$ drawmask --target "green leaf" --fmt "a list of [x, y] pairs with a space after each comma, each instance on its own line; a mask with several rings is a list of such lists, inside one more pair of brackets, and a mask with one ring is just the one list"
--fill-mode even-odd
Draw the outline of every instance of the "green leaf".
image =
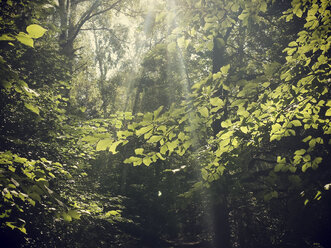
[[36, 114], [39, 115], [40, 111], [39, 113], [39, 108], [38, 107], [33, 105], [29, 103], [24, 103], [24, 106], [31, 111]]
[[25, 45], [32, 47], [34, 47], [34, 42], [32, 38], [27, 34], [23, 32], [20, 32], [16, 37], [18, 41]]
[[321, 163], [323, 159], [322, 157], [317, 157], [313, 160], [312, 164], [314, 168], [315, 167]]
[[207, 170], [203, 168], [201, 170], [201, 175], [204, 180], [207, 180], [208, 174]]
[[97, 145], [96, 147], [96, 151], [102, 151], [107, 150], [107, 148], [111, 146], [113, 143], [114, 142], [110, 139], [102, 139], [104, 140], [100, 140]]
[[302, 172], [306, 172], [306, 171], [310, 166], [311, 168], [311, 164], [312, 163], [309, 162], [305, 163], [302, 167]]
[[260, 10], [262, 12], [266, 12], [267, 10], [267, 4], [264, 0], [262, 3], [261, 1]]
[[149, 143], [155, 143], [159, 141], [164, 137], [159, 135], [155, 135], [151, 137], [150, 136], [149, 140], [146, 141]]
[[105, 215], [107, 217], [113, 216], [117, 216], [121, 214], [119, 212], [115, 210], [110, 210], [112, 211], [108, 211]]
[[137, 158], [136, 161], [133, 162], [133, 166], [137, 166], [142, 164], [143, 159], [141, 158]]
[[297, 42], [293, 41], [289, 43], [289, 46], [292, 47], [297, 47], [298, 46]]
[[28, 160], [25, 158], [19, 157], [15, 157], [14, 160], [14, 162], [21, 163], [23, 164], [27, 162]]
[[301, 149], [296, 151], [295, 150], [295, 155], [302, 155], [306, 153], [306, 150], [305, 149]]
[[277, 123], [273, 125], [272, 124], [272, 128], [271, 133], [274, 133], [280, 130], [281, 129], [281, 125]]
[[310, 135], [308, 136], [301, 141], [306, 142], [312, 139], [312, 136]]
[[248, 128], [245, 126], [241, 127], [240, 126], [240, 130], [244, 133], [246, 134], [248, 132]]
[[274, 168], [274, 171], [277, 172], [281, 171], [284, 166], [284, 164], [280, 163], [281, 164], [277, 164]]
[[301, 18], [303, 14], [303, 11], [299, 8], [298, 8], [295, 13], [297, 16], [297, 17]]
[[178, 139], [182, 141], [186, 140], [185, 139], [185, 134], [182, 132], [181, 131], [178, 135]]
[[213, 49], [213, 45], [214, 47], [213, 41], [208, 41], [206, 45], [207, 49], [210, 51], [214, 50]]
[[223, 106], [224, 104], [223, 100], [217, 97], [213, 98], [210, 98], [210, 104], [214, 106]]
[[2, 34], [0, 37], [0, 42], [1, 40], [8, 41], [12, 41], [16, 39], [11, 36], [12, 35], [6, 34]]
[[164, 144], [164, 145], [160, 147], [160, 152], [161, 154], [165, 154], [168, 150], [168, 148], [166, 144]]
[[124, 142], [121, 140], [119, 141], [117, 141], [111, 144], [111, 146], [109, 148], [109, 152], [112, 152], [114, 154], [118, 153], [116, 151], [117, 146], [122, 143]]
[[162, 125], [158, 127], [157, 130], [162, 131], [164, 133], [166, 133], [167, 128], [165, 127], [167, 126]]
[[314, 148], [316, 144], [316, 140], [315, 139], [311, 139], [309, 142], [309, 147], [313, 148], [313, 146]]
[[318, 191], [315, 196], [314, 199], [314, 200], [320, 197], [322, 193], [321, 191]]
[[142, 158], [132, 156], [129, 158], [124, 160], [124, 163], [129, 164], [129, 163], [133, 163], [138, 161]]
[[26, 29], [28, 33], [31, 38], [38, 38], [42, 37], [47, 30], [40, 26], [36, 24], [31, 24], [33, 25], [29, 25]]
[[282, 164], [286, 163], [286, 158], [282, 158], [281, 156], [277, 156], [277, 163], [282, 163]]
[[26, 229], [24, 226], [22, 227], [17, 228], [22, 232], [22, 233], [27, 234]]
[[230, 64], [227, 65], [222, 67], [221, 67], [220, 71], [224, 74], [227, 74], [230, 68]]
[[224, 133], [220, 136], [220, 140], [223, 140], [228, 139], [233, 135], [234, 131], [228, 131]]
[[95, 144], [99, 139], [99, 138], [94, 136], [88, 135], [90, 136], [86, 136], [82, 138], [82, 141], [84, 141], [91, 144]]
[[13, 222], [6, 222], [6, 224], [5, 222], [6, 226], [11, 227], [9, 228], [14, 229], [18, 227], [16, 225], [12, 225], [17, 223]]
[[207, 108], [208, 107], [202, 107], [198, 109], [198, 111], [201, 115], [202, 116], [206, 118], [210, 117], [209, 116], [209, 112]]
[[72, 217], [68, 214], [65, 212], [63, 212], [62, 215], [63, 219], [67, 222], [71, 222], [72, 221]]
[[69, 210], [68, 213], [68, 215], [70, 215], [72, 219], [80, 219], [80, 215], [81, 216], [76, 210]]
[[171, 152], [174, 151], [175, 147], [176, 149], [178, 145], [178, 140], [173, 140], [175, 141], [166, 143], [167, 146], [169, 151]]
[[270, 83], [271, 82], [266, 82], [261, 85], [265, 88], [269, 87]]
[[162, 160], [165, 160], [165, 158], [159, 153], [155, 154], [158, 155], [156, 156]]
[[245, 108], [241, 107], [239, 107], [238, 111], [237, 109], [237, 114], [247, 118], [249, 116], [249, 112], [248, 111], [247, 112]]
[[249, 14], [245, 11], [243, 11], [238, 17], [239, 20], [243, 20], [248, 18]]
[[231, 126], [232, 124], [231, 120], [227, 119], [226, 121], [221, 122], [221, 126], [224, 128], [227, 128]]
[[144, 157], [142, 162], [147, 166], [149, 166], [152, 162], [151, 158], [148, 157]]
[[164, 106], [160, 106], [158, 109], [153, 112], [154, 116], [154, 119], [156, 119], [159, 115], [162, 110], [163, 110]]
[[278, 135], [271, 135], [270, 138], [270, 142], [272, 142], [274, 140], [280, 140], [280, 136]]
[[325, 116], [331, 116], [331, 108], [330, 108], [326, 111]]
[[135, 154], [138, 155], [142, 155], [144, 150], [143, 148], [137, 148], [139, 149], [135, 149]]
[[238, 3], [234, 2], [234, 3], [231, 7], [231, 11], [236, 12], [237, 12], [240, 7], [240, 5]]
[[146, 133], [152, 129], [153, 127], [153, 125], [148, 125], [150, 126], [143, 127], [136, 131], [136, 135], [139, 136]]
[[29, 198], [27, 199], [29, 203], [33, 206], [35, 206], [36, 202], [35, 204], [35, 201]]
[[184, 149], [186, 150], [192, 145], [193, 141], [191, 140], [192, 139], [188, 140], [184, 143], [183, 144]]
[[291, 123], [292, 124], [296, 127], [302, 126], [301, 122], [298, 120], [292, 120]]

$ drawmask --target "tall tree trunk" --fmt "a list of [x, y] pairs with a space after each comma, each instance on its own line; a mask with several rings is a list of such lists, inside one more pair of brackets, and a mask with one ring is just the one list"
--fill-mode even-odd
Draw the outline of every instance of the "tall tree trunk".
[[[226, 182], [226, 175], [223, 175], [223, 178], [218, 181], [214, 198], [212, 205], [214, 235], [215, 235], [213, 243], [215, 248], [230, 248], [231, 246], [229, 214], [228, 201], [228, 192]], [[232, 28], [228, 28], [226, 32], [225, 36], [218, 35], [214, 37], [213, 41], [214, 47], [213, 45], [212, 68], [212, 73], [216, 73], [219, 72], [221, 67], [227, 65], [228, 61], [228, 57], [226, 51], [226, 44], [230, 34]], [[227, 118], [227, 93], [222, 87], [215, 93], [215, 97], [219, 97], [224, 100], [226, 104], [225, 104], [224, 108], [220, 110], [220, 118], [214, 120], [212, 124], [213, 132], [215, 136], [221, 129], [221, 122]]]
[[216, 198], [214, 199], [212, 205], [213, 226], [214, 232], [214, 237], [213, 244], [215, 248], [230, 248], [231, 246], [230, 238], [231, 230], [230, 232], [229, 214], [228, 199], [226, 189], [222, 189], [220, 193], [217, 189], [218, 197], [214, 195], [212, 196]]

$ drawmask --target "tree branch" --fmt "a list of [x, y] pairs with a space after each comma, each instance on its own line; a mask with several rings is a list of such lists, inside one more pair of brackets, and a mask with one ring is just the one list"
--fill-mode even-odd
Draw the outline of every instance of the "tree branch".
[[112, 4], [112, 5], [105, 9], [100, 11], [93, 14], [91, 13], [99, 6], [100, 2], [99, 0], [98, 0], [94, 2], [94, 3], [82, 16], [78, 22], [75, 26], [74, 30], [75, 30], [71, 37], [69, 37], [69, 40], [74, 40], [77, 36], [83, 25], [89, 20], [95, 16], [99, 15], [111, 10], [112, 9], [123, 0], [118, 0]]

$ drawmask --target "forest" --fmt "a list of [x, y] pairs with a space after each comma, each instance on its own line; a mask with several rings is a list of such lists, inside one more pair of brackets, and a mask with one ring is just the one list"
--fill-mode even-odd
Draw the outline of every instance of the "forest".
[[331, 1], [324, 0], [0, 0], [0, 246], [5, 248], [213, 248], [331, 248], [331, 171], [330, 164], [331, 106], [330, 91]]

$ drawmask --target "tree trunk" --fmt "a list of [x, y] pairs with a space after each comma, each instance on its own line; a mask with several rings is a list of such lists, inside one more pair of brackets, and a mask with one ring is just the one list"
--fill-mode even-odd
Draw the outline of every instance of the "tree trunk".
[[229, 248], [231, 247], [230, 238], [230, 229], [229, 216], [229, 212], [227, 198], [224, 194], [220, 199], [216, 199], [212, 207], [213, 215], [213, 221], [214, 235], [215, 235], [213, 243], [215, 248]]
[[[212, 196], [213, 200], [212, 206], [213, 218], [214, 237], [213, 244], [215, 248], [230, 248], [231, 246], [229, 215], [228, 200], [227, 198], [228, 192], [226, 185], [226, 182], [219, 181], [216, 187], [215, 191], [216, 195]], [[216, 73], [219, 72], [221, 67], [227, 65], [228, 61], [227, 62], [228, 57], [226, 53], [226, 43], [232, 29], [233, 28], [228, 28], [225, 36], [223, 37], [220, 35], [214, 37], [213, 41], [214, 47], [213, 45], [212, 68], [212, 73]], [[227, 93], [222, 87], [215, 93], [215, 97], [219, 97], [224, 100], [226, 104], [224, 108], [220, 110], [220, 118], [214, 120], [212, 124], [213, 132], [215, 136], [221, 129], [221, 122], [227, 118]], [[227, 177], [224, 174], [223, 177]]]

